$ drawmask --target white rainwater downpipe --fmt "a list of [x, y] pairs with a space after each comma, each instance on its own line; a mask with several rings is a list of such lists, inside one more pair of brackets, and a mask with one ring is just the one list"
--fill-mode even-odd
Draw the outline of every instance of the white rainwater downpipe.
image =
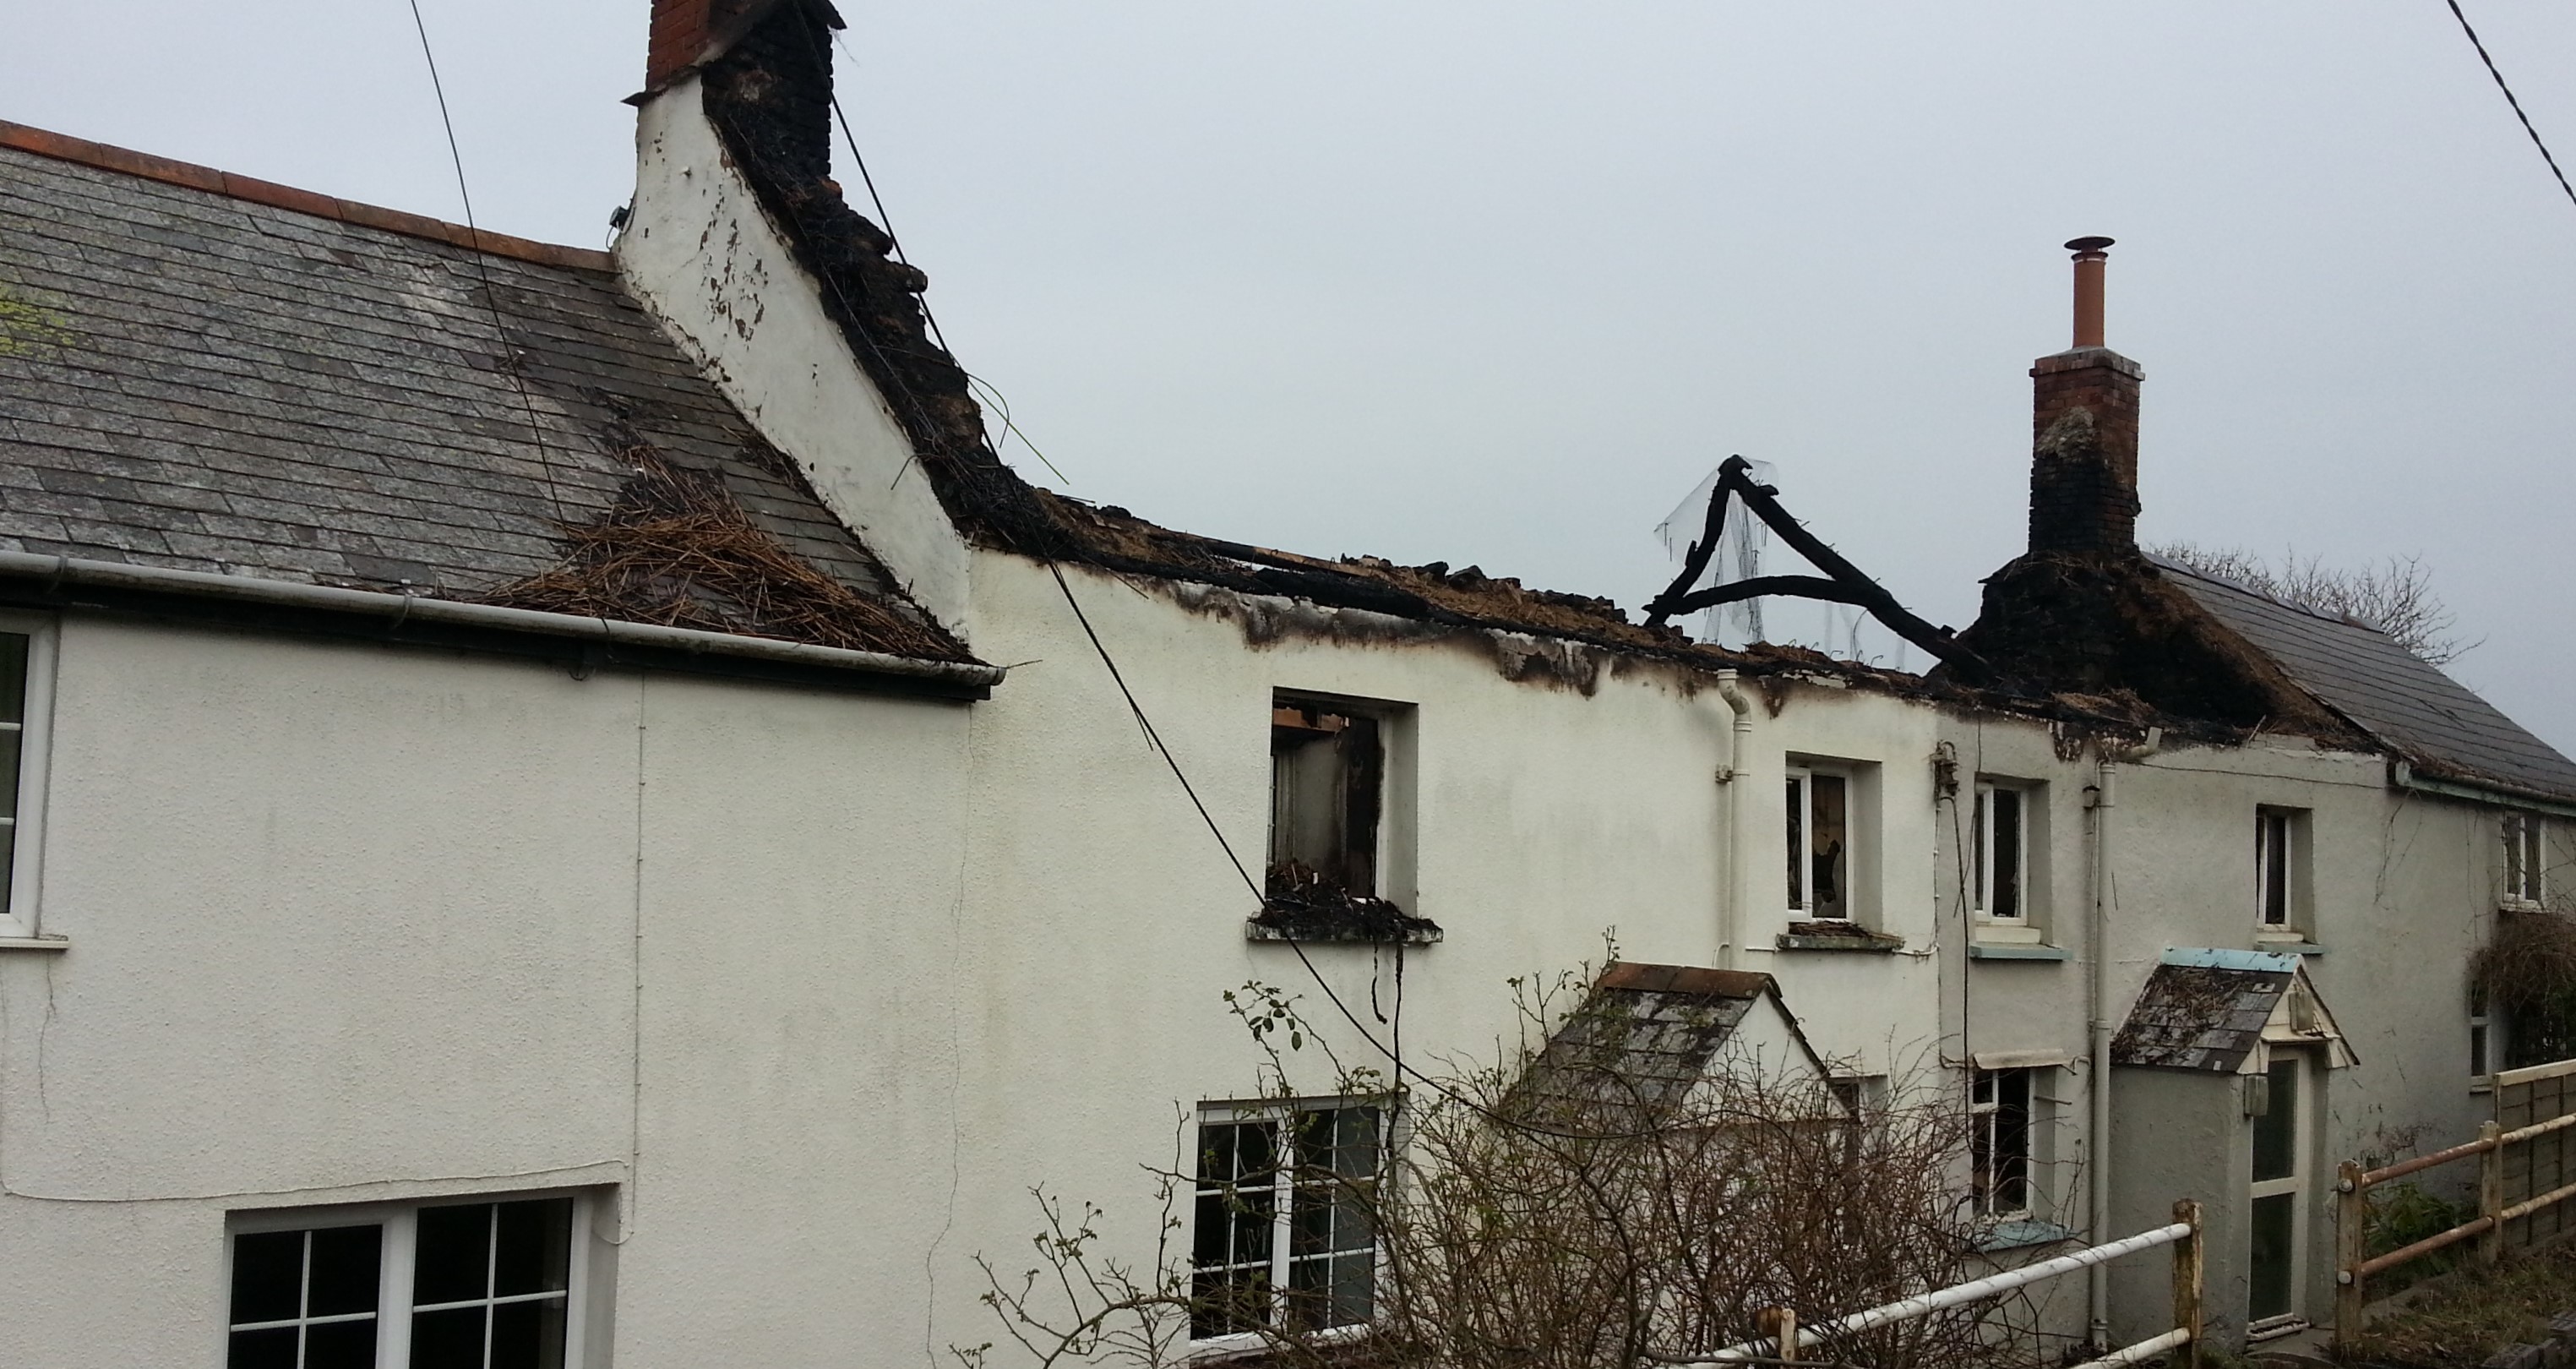
[[1739, 780], [1751, 731], [1750, 702], [1741, 691], [1736, 670], [1726, 669], [1716, 672], [1717, 691], [1733, 712], [1728, 757], [1715, 778], [1727, 791], [1723, 815], [1724, 872], [1721, 878], [1719, 918], [1719, 968], [1743, 969], [1742, 929], [1744, 881], [1740, 870], [1743, 845], [1740, 833], [1743, 803]]
[[[2109, 1085], [2113, 1026], [2108, 1019], [2109, 985], [2109, 910], [2111, 899], [2111, 816], [2117, 801], [2118, 765], [2143, 760], [2160, 749], [2162, 728], [2150, 728], [2143, 744], [2119, 750], [2104, 747], [2099, 763], [2091, 836], [2092, 909], [2088, 936], [2089, 1110], [2087, 1170], [2088, 1236], [2096, 1239], [2110, 1227], [2110, 1181], [2108, 1144], [2111, 1122]], [[2097, 1264], [2088, 1271], [2088, 1331], [2091, 1344], [2097, 1348], [2109, 1347], [2107, 1269]]]

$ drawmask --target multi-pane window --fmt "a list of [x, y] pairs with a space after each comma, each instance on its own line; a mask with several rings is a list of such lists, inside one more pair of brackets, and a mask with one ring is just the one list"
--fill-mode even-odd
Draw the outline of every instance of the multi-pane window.
[[1195, 1172], [1192, 1337], [1200, 1340], [1270, 1329], [1319, 1330], [1367, 1323], [1374, 1311], [1378, 1251], [1373, 1212], [1385, 1162], [1387, 1112], [1375, 1103], [1215, 1105], [1202, 1116]]
[[1383, 726], [1377, 717], [1341, 704], [1276, 696], [1272, 721], [1272, 798], [1268, 861], [1269, 892], [1278, 895], [1318, 887], [1370, 898], [1380, 894], [1378, 860], [1385, 765]]
[[292, 1213], [243, 1217], [232, 1238], [228, 1369], [565, 1369], [572, 1332], [575, 1197], [552, 1197], [369, 1210], [368, 1220], [293, 1225]]
[[1850, 780], [1845, 774], [1795, 767], [1788, 772], [1785, 797], [1788, 905], [1793, 919], [1848, 919], [1851, 915], [1849, 892]]
[[29, 634], [0, 632], [0, 916], [13, 911], [12, 869], [17, 845], [21, 770], [26, 738], [28, 679], [32, 640]]
[[1979, 785], [1976, 796], [1972, 833], [1976, 913], [1991, 920], [2020, 921], [2026, 916], [2025, 887], [2026, 859], [2026, 794], [2020, 789], [1994, 785]]
[[2032, 1130], [2032, 1071], [2026, 1067], [1975, 1071], [1972, 1083], [1970, 1114], [1971, 1185], [1975, 1212], [1982, 1217], [2005, 1218], [2026, 1216], [2030, 1210]]
[[2300, 811], [2291, 809], [2266, 807], [2257, 809], [2256, 856], [2256, 899], [2259, 925], [2266, 930], [2291, 931], [2296, 929], [2296, 903], [2299, 896], [2297, 858]]
[[2546, 820], [2536, 813], [2506, 813], [2503, 824], [2505, 864], [2504, 899], [2510, 903], [2536, 905], [2542, 901], [2544, 893]]

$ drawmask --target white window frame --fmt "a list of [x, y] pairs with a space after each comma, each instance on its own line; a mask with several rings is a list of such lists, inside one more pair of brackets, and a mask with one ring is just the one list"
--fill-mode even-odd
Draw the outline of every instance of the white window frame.
[[[1972, 908], [1979, 919], [2009, 927], [2030, 925], [2030, 801], [2033, 790], [2022, 786], [1982, 781], [1976, 786], [1972, 824], [1976, 849], [1973, 860], [1974, 883]], [[2013, 886], [2016, 893], [2016, 908], [2010, 915], [1993, 912], [1994, 874], [1998, 866], [1994, 849], [1996, 843], [1995, 800], [1998, 795], [2010, 795], [2017, 809], [2018, 844], [2014, 853]]]
[[2504, 887], [2500, 905], [2520, 910], [2540, 907], [2547, 897], [2548, 825], [2545, 815], [2527, 811], [2509, 811], [2503, 815], [2502, 827], [2505, 845]]
[[2491, 1086], [2493, 1076], [2500, 1067], [2501, 1040], [2484, 985], [2472, 985], [2468, 1013], [2470, 1072], [2473, 1089], [2483, 1089]]
[[[2307, 935], [2302, 925], [2301, 908], [2306, 891], [2299, 853], [2305, 836], [2302, 827], [2309, 810], [2277, 805], [2261, 805], [2256, 809], [2257, 827], [2254, 899], [2255, 922], [2259, 938], [2283, 941], [2302, 941]], [[2276, 862], [2280, 870], [2281, 901], [2279, 921], [2272, 920], [2270, 896], [2271, 873]]]
[[[232, 1331], [294, 1322], [256, 1323], [237, 1328], [230, 1319], [235, 1238], [247, 1234], [370, 1225], [382, 1227], [377, 1310], [376, 1369], [409, 1369], [411, 1317], [415, 1311], [542, 1300], [557, 1294], [511, 1295], [415, 1308], [412, 1304], [418, 1212], [426, 1208], [572, 1198], [565, 1298], [564, 1359], [565, 1369], [576, 1369], [585, 1364], [584, 1334], [590, 1289], [587, 1237], [602, 1197], [596, 1190], [550, 1190], [455, 1194], [398, 1203], [320, 1206], [235, 1212], [227, 1215], [222, 1280], [223, 1313], [218, 1319], [216, 1363], [227, 1363]], [[355, 1315], [313, 1321], [366, 1319]]]
[[51, 616], [0, 610], [0, 631], [30, 638], [23, 712], [19, 725], [20, 753], [7, 907], [0, 907], [0, 950], [13, 943], [43, 943], [41, 910], [45, 798], [47, 794], [53, 722], [59, 622]]
[[[1285, 1292], [1290, 1286], [1296, 1159], [1293, 1148], [1294, 1121], [1299, 1112], [1365, 1107], [1378, 1109], [1378, 1172], [1375, 1179], [1381, 1193], [1392, 1180], [1395, 1110], [1393, 1097], [1353, 1095], [1201, 1104], [1192, 1133], [1193, 1150], [1187, 1166], [1192, 1179], [1193, 1221], [1198, 1188], [1196, 1151], [1205, 1126], [1267, 1121], [1276, 1125], [1269, 1264], [1272, 1299], [1269, 1314], [1273, 1330], [1280, 1326], [1289, 1305]], [[1222, 1359], [1269, 1348], [1272, 1340], [1262, 1332], [1241, 1332], [1188, 1339], [1190, 1359]], [[1367, 1321], [1308, 1332], [1309, 1339], [1329, 1343], [1366, 1336], [1374, 1326], [1382, 1292], [1373, 1291], [1371, 1316]], [[1374, 1242], [1375, 1290], [1383, 1290], [1388, 1272], [1383, 1238]], [[1191, 1270], [1194, 1277], [1199, 1267], [1193, 1259]]]
[[[1986, 1137], [1985, 1152], [1991, 1165], [1996, 1153], [1994, 1128], [2001, 1113], [2005, 1078], [2017, 1076], [2022, 1085], [2020, 1167], [2021, 1205], [2008, 1209], [1994, 1204], [1991, 1183], [1978, 1188], [1990, 1176], [1972, 1173], [1972, 1198], [1979, 1220], [1991, 1223], [2028, 1220], [2034, 1217], [2039, 1180], [2037, 1158], [2039, 1091], [2038, 1071], [2032, 1067], [1972, 1068], [1970, 1078], [1969, 1123], [1972, 1133]], [[1991, 1082], [1988, 1098], [1979, 1099], [1980, 1087]]]
[[[1794, 811], [1784, 811], [1781, 833], [1786, 847], [1789, 843], [1790, 822], [1793, 817], [1799, 837], [1795, 861], [1783, 861], [1783, 874], [1790, 877], [1785, 899], [1787, 917], [1792, 921], [1860, 923], [1856, 886], [1859, 834], [1859, 777], [1856, 770], [1834, 765], [1793, 763], [1785, 769], [1787, 783], [1796, 787], [1797, 798], [1789, 800], [1784, 789], [1784, 805], [1794, 803]], [[1840, 914], [1819, 913], [1814, 906], [1812, 830], [1814, 818], [1813, 782], [1819, 775], [1842, 781], [1844, 800], [1844, 847], [1841, 860], [1843, 910]]]

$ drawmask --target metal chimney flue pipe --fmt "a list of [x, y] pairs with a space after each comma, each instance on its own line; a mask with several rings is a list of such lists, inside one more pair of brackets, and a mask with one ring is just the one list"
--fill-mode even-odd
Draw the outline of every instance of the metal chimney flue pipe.
[[2106, 249], [2114, 244], [2113, 238], [2089, 235], [2069, 241], [2065, 245], [2074, 255], [2073, 347], [2079, 349], [2105, 347], [2104, 324], [2104, 294], [2107, 257]]

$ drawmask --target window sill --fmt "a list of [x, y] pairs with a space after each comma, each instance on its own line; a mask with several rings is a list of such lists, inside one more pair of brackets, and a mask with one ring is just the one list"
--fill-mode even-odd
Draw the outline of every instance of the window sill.
[[1342, 943], [1428, 945], [1444, 940], [1444, 930], [1430, 919], [1412, 916], [1385, 899], [1348, 895], [1333, 890], [1303, 891], [1291, 898], [1273, 894], [1260, 914], [1245, 921], [1245, 939], [1256, 942]]
[[15, 951], [48, 952], [65, 952], [70, 944], [68, 938], [56, 936], [0, 936], [0, 953]]
[[1847, 922], [1810, 922], [1792, 922], [1788, 930], [1776, 936], [1775, 947], [1783, 951], [1813, 951], [1875, 953], [1883, 954], [1901, 951], [1906, 943], [1902, 937], [1878, 932]]
[[2063, 962], [2070, 958], [2070, 953], [2063, 948], [2038, 944], [1998, 943], [1971, 941], [1967, 949], [1969, 959], [2007, 961]]
[[[1262, 1332], [1247, 1332], [1191, 1341], [1183, 1353], [1187, 1364], [1235, 1364], [1266, 1359], [1282, 1351], [1282, 1342]], [[1301, 1338], [1303, 1345], [1318, 1349], [1348, 1345], [1365, 1340], [1374, 1330], [1368, 1323], [1357, 1323], [1310, 1333]]]
[[2055, 1243], [2073, 1239], [2074, 1232], [2059, 1224], [2030, 1218], [2001, 1220], [1980, 1231], [1972, 1240], [1972, 1248], [1981, 1253], [1991, 1253]]
[[2289, 954], [2305, 956], [2323, 955], [2326, 949], [2323, 945], [2298, 937], [2274, 937], [2265, 936], [2257, 938], [2256, 949], [2269, 954]]

